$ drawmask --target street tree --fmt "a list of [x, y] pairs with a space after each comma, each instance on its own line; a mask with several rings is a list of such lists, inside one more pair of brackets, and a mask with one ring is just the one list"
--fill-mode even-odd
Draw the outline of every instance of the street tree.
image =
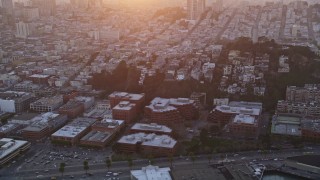
[[63, 176], [63, 174], [65, 170], [65, 164], [63, 161], [61, 164], [60, 162], [59, 173], [60, 171], [62, 178]]
[[86, 175], [88, 170], [89, 170], [89, 166], [88, 161], [85, 160], [83, 163], [83, 167], [86, 172]]

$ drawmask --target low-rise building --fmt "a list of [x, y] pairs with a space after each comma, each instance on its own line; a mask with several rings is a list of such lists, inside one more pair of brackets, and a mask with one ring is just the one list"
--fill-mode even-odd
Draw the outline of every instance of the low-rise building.
[[318, 119], [314, 120], [303, 120], [301, 124], [301, 129], [302, 137], [306, 139], [306, 140], [310, 140], [319, 141], [320, 139], [320, 120]]
[[50, 112], [48, 112], [37, 116], [31, 120], [32, 124], [23, 129], [22, 130], [22, 136], [27, 139], [30, 140], [38, 140], [44, 138], [48, 136], [53, 132], [62, 127], [66, 123], [68, 119], [66, 115], [62, 115]]
[[137, 115], [137, 111], [136, 104], [132, 103], [131, 103], [128, 101], [121, 101], [119, 104], [114, 107], [113, 107], [112, 111], [112, 115], [113, 119], [116, 119], [123, 120], [127, 123], [132, 123], [130, 122], [134, 121], [138, 114]]
[[208, 121], [210, 121], [217, 124], [221, 127], [229, 123], [235, 115], [241, 114], [245, 115], [249, 115], [254, 117], [258, 119], [260, 117], [262, 109], [261, 109], [258, 107], [250, 107], [238, 104], [235, 106], [225, 105], [217, 106], [209, 113], [208, 117]]
[[90, 129], [91, 125], [95, 123], [97, 121], [95, 119], [87, 118], [78, 118], [66, 125], [51, 135], [51, 138], [52, 142], [57, 143], [61, 143], [70, 145], [74, 145], [78, 144], [81, 138], [90, 131]]
[[16, 140], [7, 138], [3, 138], [1, 139], [0, 140], [0, 147], [1, 151], [0, 156], [0, 166], [2, 166], [9, 162], [11, 160], [27, 150], [31, 146], [30, 142], [20, 140]]
[[232, 120], [227, 126], [228, 132], [231, 136], [238, 138], [258, 138], [258, 129], [259, 131], [258, 123], [258, 119], [256, 119], [256, 117], [248, 115], [238, 114]]
[[141, 133], [139, 132], [148, 133], [154, 133], [158, 135], [164, 134], [171, 135], [172, 133], [172, 129], [164, 125], [159, 125], [155, 123], [146, 124], [144, 123], [136, 123], [131, 127], [130, 132], [131, 133]]
[[11, 91], [8, 91], [0, 93], [0, 112], [16, 113], [20, 113], [29, 109], [30, 103], [34, 101], [35, 99], [33, 95], [29, 93], [23, 92]]
[[108, 101], [109, 99], [112, 108], [119, 104], [122, 101], [130, 101], [128, 102], [136, 104], [136, 106], [137, 110], [141, 110], [143, 108], [145, 101], [145, 94], [135, 94], [124, 92], [114, 92], [108, 96]]
[[124, 127], [125, 124], [123, 120], [104, 119], [100, 121], [96, 121], [93, 125], [92, 124], [91, 131], [80, 140], [80, 144], [84, 146], [100, 147], [104, 147], [112, 141], [120, 132]]
[[131, 180], [161, 180], [172, 180], [172, 178], [170, 174], [171, 169], [167, 167], [161, 168], [160, 168], [157, 166], [150, 165], [145, 167], [144, 168], [143, 166], [141, 170], [131, 170], [130, 172]]
[[161, 124], [173, 124], [178, 123], [183, 121], [183, 119], [178, 109], [179, 108], [173, 107], [175, 106], [170, 105], [170, 99], [158, 98], [156, 98], [151, 101], [150, 105], [146, 106], [145, 109], [145, 114], [146, 118], [150, 120], [150, 122]]
[[8, 123], [0, 127], [0, 138], [8, 137], [13, 133], [20, 129], [21, 127], [21, 125], [20, 124], [12, 123]]
[[108, 100], [104, 100], [106, 101], [98, 101], [93, 107], [89, 109], [85, 112], [84, 113], [84, 117], [94, 118], [97, 119], [103, 119], [106, 115], [108, 116], [109, 114], [112, 118], [112, 111], [110, 103]]
[[278, 115], [274, 115], [272, 120], [271, 133], [274, 134], [280, 135], [297, 136], [301, 136], [301, 117], [297, 115], [287, 114], [276, 114]]
[[69, 101], [65, 104], [63, 105], [59, 108], [59, 112], [60, 114], [64, 114], [68, 116], [68, 118], [72, 119], [75, 118], [80, 115], [84, 112], [84, 106], [82, 102], [75, 100], [71, 100]]
[[169, 156], [175, 154], [177, 147], [177, 141], [167, 135], [162, 135], [139, 133], [135, 133], [137, 134], [132, 134], [124, 136], [117, 141], [117, 149], [119, 152], [126, 153], [136, 153], [134, 152], [141, 153], [156, 156]]
[[63, 96], [59, 95], [58, 96], [48, 97], [44, 97], [30, 104], [30, 109], [37, 112], [49, 112], [53, 111], [57, 109], [61, 106], [63, 105]]

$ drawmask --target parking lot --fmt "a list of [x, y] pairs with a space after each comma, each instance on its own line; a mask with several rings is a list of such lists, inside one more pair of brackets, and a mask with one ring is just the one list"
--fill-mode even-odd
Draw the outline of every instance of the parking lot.
[[[44, 171], [42, 172], [47, 172], [51, 169], [59, 169], [60, 163], [64, 162], [68, 166], [77, 166], [82, 165], [84, 160], [88, 161], [89, 165], [105, 163], [105, 158], [111, 156], [111, 148], [101, 149], [91, 149], [80, 147], [59, 146], [49, 145], [49, 144], [34, 155], [30, 157], [25, 157], [24, 161], [20, 167], [20, 169], [26, 170], [37, 169]], [[41, 174], [41, 172], [38, 173]]]

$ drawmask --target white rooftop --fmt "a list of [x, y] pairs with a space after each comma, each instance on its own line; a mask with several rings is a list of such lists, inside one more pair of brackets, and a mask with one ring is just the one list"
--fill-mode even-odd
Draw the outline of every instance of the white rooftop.
[[144, 167], [140, 170], [132, 170], [131, 172], [131, 176], [138, 180], [172, 180], [171, 176], [170, 175], [170, 168], [167, 167], [163, 168], [159, 168], [158, 166], [154, 166], [150, 165], [146, 167]]
[[51, 135], [53, 136], [64, 137], [68, 137], [72, 138], [75, 137], [82, 132], [92, 125], [92, 124], [97, 121], [95, 119], [85, 118], [78, 118], [76, 119], [67, 125], [66, 125]]
[[163, 125], [159, 125], [155, 123], [147, 124], [141, 123], [137, 123], [135, 124], [130, 128], [133, 130], [146, 130], [159, 132], [170, 133], [172, 132], [172, 129], [168, 127]]
[[86, 129], [88, 128], [86, 127], [79, 127], [67, 125], [57, 131], [53, 134], [51, 135], [54, 136], [74, 138], [75, 137]]
[[136, 133], [136, 134], [127, 135], [122, 137], [118, 142], [119, 143], [131, 144], [135, 144], [138, 142], [142, 142], [142, 145], [149, 146], [161, 147], [166, 148], [172, 148], [176, 145], [177, 141], [171, 138], [170, 136], [166, 135], [157, 135], [153, 133], [151, 134], [140, 133]]
[[29, 142], [28, 141], [16, 140], [8, 138], [4, 138], [0, 139], [0, 145], [1, 143], [0, 152], [0, 159], [4, 158], [5, 157], [16, 150], [25, 145]]
[[129, 101], [122, 101], [112, 109], [119, 110], [130, 110], [136, 105], [134, 103], [130, 103]]
[[174, 107], [169, 105], [171, 100], [157, 97], [155, 98], [151, 101], [150, 105], [146, 106], [147, 107], [153, 110], [153, 111], [157, 111], [161, 112], [165, 111], [178, 110]]
[[235, 123], [251, 124], [255, 124], [255, 117], [249, 115], [239, 114], [237, 115], [236, 115], [233, 121]]

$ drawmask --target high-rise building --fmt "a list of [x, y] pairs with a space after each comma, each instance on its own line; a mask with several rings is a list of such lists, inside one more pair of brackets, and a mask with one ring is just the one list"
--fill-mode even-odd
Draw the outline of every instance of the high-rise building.
[[13, 9], [13, 1], [11, 0], [0, 0], [1, 2], [1, 6], [5, 11], [6, 13], [12, 15], [14, 14]]
[[19, 21], [21, 22], [16, 23], [16, 37], [21, 38], [27, 38], [32, 32], [32, 24], [23, 22], [24, 21]]
[[205, 10], [205, 0], [188, 0], [187, 3], [187, 14], [188, 16], [187, 15], [188, 20], [197, 20]]
[[56, 1], [54, 0], [33, 0], [32, 3], [32, 5], [37, 7], [39, 8], [39, 12], [41, 16], [54, 16], [56, 13]]
[[213, 2], [213, 10], [217, 12], [221, 12], [223, 8], [223, 0], [216, 0], [214, 4]]

